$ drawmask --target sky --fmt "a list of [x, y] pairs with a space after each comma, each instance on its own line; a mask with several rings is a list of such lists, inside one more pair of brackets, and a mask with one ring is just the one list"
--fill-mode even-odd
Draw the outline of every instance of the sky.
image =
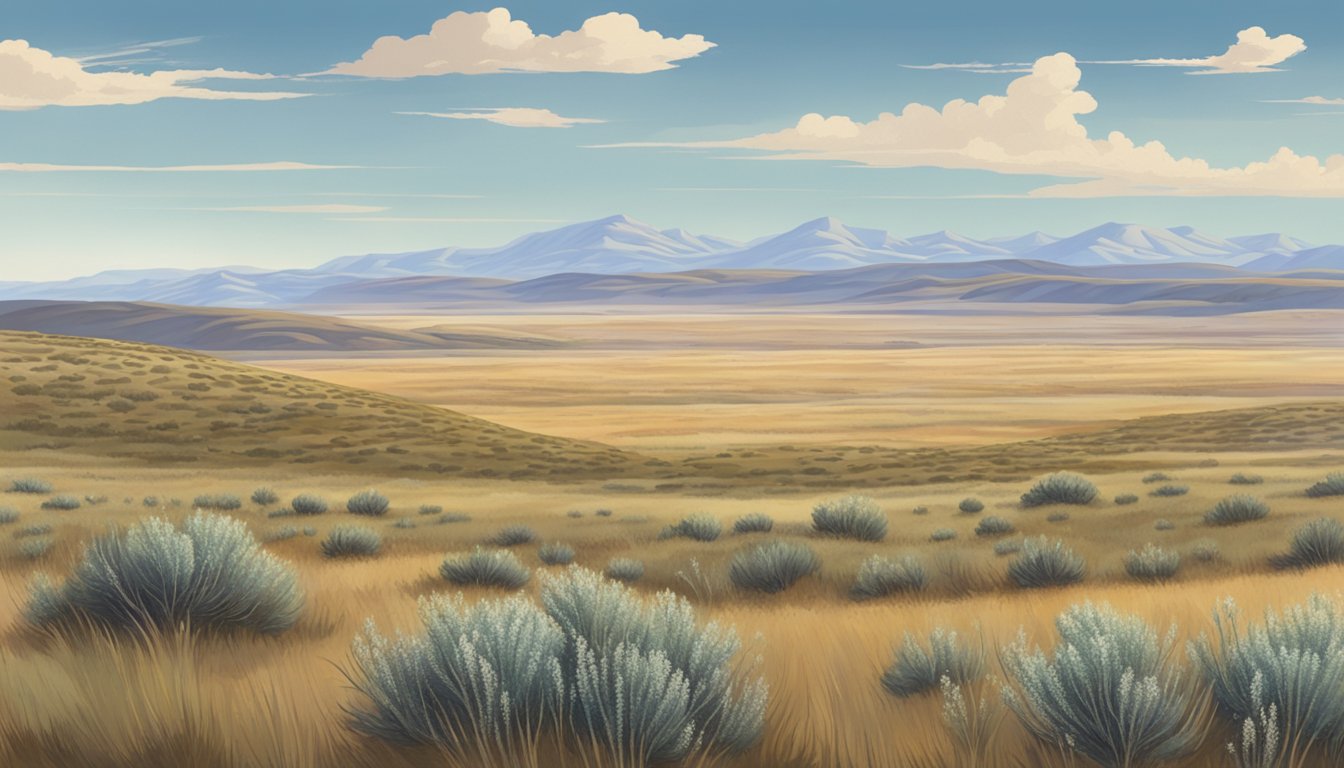
[[1041, 230], [1064, 235], [1113, 219], [1155, 226], [1189, 225], [1223, 236], [1279, 230], [1319, 243], [1344, 241], [1344, 4], [1319, 2], [939, 2], [520, 1], [510, 3], [212, 0], [197, 2], [64, 0], [0, 6], [0, 280], [57, 279], [109, 269], [238, 265], [305, 268], [342, 255], [499, 244], [529, 232], [621, 212], [656, 225], [744, 239], [784, 230], [821, 215], [906, 236], [946, 229], [981, 238]]

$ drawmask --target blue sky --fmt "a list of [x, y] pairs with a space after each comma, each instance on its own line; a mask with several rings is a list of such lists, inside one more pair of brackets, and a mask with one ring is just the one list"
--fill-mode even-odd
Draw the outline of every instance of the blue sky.
[[[455, 11], [488, 12], [494, 3], [238, 2], [8, 3], [0, 12], [0, 40], [21, 40], [56, 57], [82, 58], [86, 74], [216, 69], [282, 77], [187, 80], [180, 87], [235, 93], [311, 94], [300, 98], [149, 98], [139, 103], [32, 103], [0, 65], [0, 150], [0, 253], [7, 279], [48, 279], [113, 268], [237, 264], [304, 267], [344, 254], [497, 243], [526, 232], [621, 211], [659, 226], [741, 237], [770, 233], [824, 214], [908, 236], [944, 228], [987, 237], [1039, 229], [1063, 235], [1110, 219], [1164, 226], [1189, 224], [1223, 235], [1279, 230], [1320, 242], [1344, 242], [1344, 173], [1327, 159], [1344, 151], [1344, 104], [1272, 103], [1318, 96], [1326, 102], [1344, 97], [1344, 7], [1330, 3], [950, 3], [631, 2], [512, 2], [507, 10], [538, 34], [557, 35], [603, 13], [626, 12], [663, 38], [654, 49], [696, 34], [715, 45], [642, 74], [582, 71], [431, 75], [406, 78], [330, 74], [292, 79], [358, 60], [380, 35], [411, 38]], [[1031, 76], [1058, 86], [1050, 99], [1088, 92], [1096, 105], [1070, 116], [1095, 143], [1117, 130], [1137, 145], [1157, 139], [1172, 158], [1195, 158], [1224, 171], [1267, 160], [1284, 146], [1321, 167], [1254, 175], [1195, 172], [1172, 181], [1165, 160], [1155, 162], [1151, 176], [1171, 185], [1160, 195], [1123, 154], [1094, 158], [1092, 146], [1054, 146], [1028, 122], [986, 127], [978, 140], [1031, 146], [1001, 160], [939, 145], [947, 132], [980, 130], [977, 116], [934, 123], [923, 140], [909, 124], [879, 134], [878, 113], [1005, 93], [1010, 83], [1032, 73], [910, 68], [904, 65], [981, 62], [1014, 71], [1060, 51], [1070, 55]], [[1253, 26], [1280, 45], [1295, 35], [1306, 47], [1261, 70], [1232, 61], [1192, 64], [1222, 54]], [[522, 108], [596, 121], [566, 128], [518, 127], [482, 119], [444, 119], [400, 112], [466, 114], [470, 108]], [[17, 172], [14, 166], [225, 166], [279, 162], [348, 167], [298, 170], [144, 172], [102, 170]], [[807, 113], [843, 117], [835, 136], [801, 136], [790, 133]]]

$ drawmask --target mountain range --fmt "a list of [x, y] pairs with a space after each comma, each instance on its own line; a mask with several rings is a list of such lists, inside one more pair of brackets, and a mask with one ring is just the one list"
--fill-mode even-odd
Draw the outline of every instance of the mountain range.
[[1251, 274], [1344, 270], [1344, 245], [1316, 246], [1278, 232], [1222, 239], [1184, 226], [1167, 229], [1109, 222], [1066, 238], [1039, 232], [980, 240], [945, 231], [903, 238], [879, 229], [851, 227], [829, 216], [813, 220], [782, 233], [745, 242], [677, 229], [661, 230], [626, 216], [619, 215], [530, 234], [495, 248], [444, 248], [415, 252], [341, 257], [309, 269], [267, 270], [248, 266], [198, 270], [116, 270], [64, 281], [40, 283], [0, 282], [0, 299], [43, 299], [97, 301], [137, 301], [203, 306], [254, 307], [296, 306], [348, 295], [362, 282], [449, 276], [466, 281], [459, 288], [485, 289], [555, 275], [637, 275], [715, 271], [825, 272], [888, 264], [925, 265], [1015, 261], [1083, 268], [1193, 264], [1230, 268]]

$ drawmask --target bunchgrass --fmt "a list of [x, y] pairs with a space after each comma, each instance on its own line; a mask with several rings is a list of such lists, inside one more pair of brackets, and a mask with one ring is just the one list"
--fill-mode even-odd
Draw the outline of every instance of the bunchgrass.
[[346, 509], [351, 514], [362, 516], [378, 517], [387, 514], [390, 507], [390, 501], [386, 496], [373, 489], [367, 489], [353, 495], [347, 500]]
[[574, 561], [576, 553], [572, 546], [558, 542], [549, 542], [538, 548], [538, 558], [544, 565], [568, 565]]
[[440, 575], [448, 582], [462, 586], [479, 586], [518, 589], [525, 585], [531, 576], [529, 570], [521, 564], [512, 552], [505, 550], [487, 550], [477, 546], [472, 553], [449, 555], [440, 565]]
[[734, 534], [767, 533], [773, 529], [774, 522], [770, 516], [760, 513], [751, 513], [738, 518], [733, 525]]
[[814, 507], [812, 514], [813, 530], [820, 535], [864, 541], [881, 541], [886, 537], [888, 523], [885, 515], [872, 499], [862, 496], [851, 495], [837, 500], [820, 503]]
[[1124, 566], [1127, 574], [1136, 580], [1148, 582], [1161, 582], [1169, 580], [1175, 576], [1179, 568], [1181, 558], [1178, 552], [1163, 549], [1149, 542], [1142, 549], [1129, 551], [1124, 560]]
[[666, 527], [660, 534], [660, 538], [688, 538], [696, 541], [707, 542], [717, 540], [722, 533], [722, 526], [718, 519], [708, 515], [697, 514], [684, 518], [675, 525]]
[[730, 563], [729, 572], [730, 580], [739, 589], [774, 594], [788, 589], [802, 578], [820, 569], [820, 561], [810, 547], [800, 543], [778, 540], [763, 543], [734, 555]]
[[82, 505], [80, 499], [71, 495], [60, 494], [49, 498], [43, 501], [41, 505], [41, 509], [68, 511], [79, 509]]
[[871, 555], [861, 564], [850, 594], [857, 600], [875, 599], [893, 594], [923, 591], [929, 579], [926, 570], [918, 558], [909, 555], [898, 558], [890, 558], [879, 555]]
[[500, 547], [517, 546], [533, 542], [537, 536], [531, 527], [523, 525], [510, 525], [499, 530], [488, 539], [487, 543]]
[[1085, 505], [1090, 503], [1098, 496], [1098, 490], [1092, 482], [1083, 476], [1069, 472], [1058, 472], [1047, 476], [1038, 481], [1020, 499], [1022, 507], [1032, 507], [1056, 504]]
[[372, 557], [377, 554], [381, 548], [381, 536], [374, 530], [368, 527], [343, 525], [332, 528], [320, 545], [323, 556], [330, 558]]
[[1326, 474], [1324, 479], [1307, 488], [1305, 493], [1308, 497], [1317, 498], [1344, 495], [1344, 472]]
[[956, 632], [935, 628], [926, 642], [921, 642], [907, 631], [901, 644], [895, 649], [893, 661], [880, 678], [883, 687], [894, 696], [905, 698], [939, 689], [941, 679], [945, 677], [957, 684], [975, 681], [985, 673], [985, 654], [982, 646], [963, 643]]
[[1269, 506], [1259, 499], [1248, 495], [1239, 494], [1224, 498], [1216, 503], [1204, 516], [1204, 521], [1210, 525], [1220, 526], [1235, 525], [1255, 521], [1265, 518], [1270, 512]]
[[1309, 522], [1297, 529], [1292, 536], [1288, 552], [1275, 557], [1271, 560], [1276, 566], [1286, 568], [1308, 568], [1340, 563], [1344, 563], [1344, 525], [1332, 518], [1321, 518]]
[[607, 578], [624, 583], [632, 583], [642, 578], [645, 572], [645, 566], [643, 562], [635, 559], [618, 557], [610, 559], [603, 573]]
[[1024, 539], [1020, 554], [1008, 565], [1008, 575], [1021, 588], [1037, 588], [1061, 586], [1077, 583], [1085, 577], [1085, 561], [1060, 540], [1051, 541], [1043, 536]]

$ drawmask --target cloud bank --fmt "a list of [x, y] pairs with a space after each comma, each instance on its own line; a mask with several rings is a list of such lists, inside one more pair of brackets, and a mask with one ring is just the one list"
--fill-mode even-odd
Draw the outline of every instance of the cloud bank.
[[271, 91], [247, 92], [216, 90], [192, 84], [211, 79], [248, 80], [269, 80], [273, 76], [219, 69], [207, 70], [163, 70], [145, 74], [130, 72], [89, 72], [79, 60], [54, 55], [23, 40], [2, 40], [0, 44], [0, 110], [26, 110], [52, 106], [88, 106], [140, 104], [165, 98], [268, 101], [303, 97], [308, 94]]
[[700, 35], [690, 34], [678, 38], [666, 37], [655, 31], [642, 29], [636, 16], [615, 12], [588, 18], [578, 30], [566, 31], [554, 36], [534, 33], [526, 22], [512, 18], [508, 9], [500, 7], [487, 12], [455, 12], [433, 24], [429, 33], [406, 39], [394, 36], [380, 37], [358, 60], [337, 64], [322, 74], [346, 75], [376, 78], [404, 78], [450, 74], [485, 74], [509, 72], [595, 72], [639, 74], [675, 68], [674, 62], [694, 57], [716, 46]]
[[564, 117], [544, 108], [511, 107], [507, 108], [474, 108], [451, 112], [399, 112], [395, 114], [458, 120], [482, 120], [511, 127], [530, 128], [568, 128], [578, 124], [600, 124], [606, 122], [600, 119]]
[[867, 123], [845, 116], [804, 115], [792, 128], [728, 141], [635, 145], [759, 150], [779, 159], [836, 161], [887, 168], [930, 167], [985, 170], [1005, 174], [1029, 174], [1086, 179], [1037, 189], [1029, 194], [1042, 197], [1148, 196], [1153, 195], [1324, 197], [1344, 197], [1344, 154], [1323, 159], [1298, 155], [1284, 146], [1266, 160], [1241, 167], [1219, 168], [1200, 158], [1174, 157], [1160, 141], [1136, 142], [1117, 130], [1095, 140], [1077, 117], [1092, 113], [1099, 105], [1089, 93], [1078, 89], [1081, 73], [1074, 58], [1065, 52], [1037, 59], [1029, 74], [1013, 80], [1002, 95], [987, 95], [972, 103], [957, 98], [940, 109], [916, 103], [907, 104], [898, 115], [888, 112]]

